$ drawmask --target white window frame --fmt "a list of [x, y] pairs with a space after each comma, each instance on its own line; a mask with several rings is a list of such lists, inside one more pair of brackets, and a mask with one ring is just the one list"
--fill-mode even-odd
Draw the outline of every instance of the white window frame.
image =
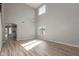
[[38, 14], [39, 16], [45, 13], [46, 13], [46, 5], [45, 4], [41, 6], [38, 10]]

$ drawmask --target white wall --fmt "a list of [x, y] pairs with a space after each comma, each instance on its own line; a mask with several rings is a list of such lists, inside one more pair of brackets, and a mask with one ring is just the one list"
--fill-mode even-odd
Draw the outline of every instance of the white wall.
[[1, 13], [2, 17], [1, 15], [2, 22], [1, 20], [2, 26], [2, 41], [5, 42], [5, 40], [4, 33], [5, 35], [4, 30], [5, 26], [4, 19], [4, 4], [1, 4], [1, 8], [2, 6], [1, 11]]
[[46, 27], [46, 32], [44, 37], [46, 40], [53, 41], [61, 43], [70, 45], [77, 46], [79, 47], [79, 4], [55, 4], [51, 3], [53, 4], [46, 4], [46, 13], [42, 15], [38, 16], [38, 23], [39, 21], [38, 26], [39, 26], [38, 28], [38, 32], [39, 38], [41, 36], [39, 28], [41, 26], [45, 25]]
[[[5, 24], [9, 23], [13, 23], [17, 24], [17, 39], [19, 40], [30, 39], [34, 38], [35, 33], [34, 20], [34, 10], [30, 7], [25, 4], [20, 3], [22, 4], [19, 3], [19, 4], [12, 3], [14, 4], [10, 3], [12, 4], [4, 4], [4, 16]], [[24, 23], [23, 24], [23, 22], [24, 22]]]
[[0, 49], [1, 51], [2, 43], [2, 29], [1, 18], [1, 10], [0, 13]]

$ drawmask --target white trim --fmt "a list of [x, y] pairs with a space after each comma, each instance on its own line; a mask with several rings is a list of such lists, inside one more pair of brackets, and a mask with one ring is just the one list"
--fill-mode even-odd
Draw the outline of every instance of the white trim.
[[34, 39], [36, 38], [19, 38], [15, 39], [18, 41], [23, 40], [27, 40]]
[[79, 48], [79, 45], [71, 44], [66, 42], [62, 42], [58, 41], [46, 40], [48, 41], [57, 42], [55, 43], [63, 44], [69, 46], [75, 47]]

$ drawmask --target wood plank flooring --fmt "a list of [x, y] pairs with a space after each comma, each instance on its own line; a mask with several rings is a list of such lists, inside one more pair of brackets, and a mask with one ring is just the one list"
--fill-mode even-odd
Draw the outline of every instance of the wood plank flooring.
[[56, 42], [51, 42], [43, 40], [25, 40], [17, 41], [11, 40], [7, 40], [3, 45], [2, 49], [0, 53], [1, 56], [79, 56], [79, 48], [68, 46], [62, 44], [54, 43]]

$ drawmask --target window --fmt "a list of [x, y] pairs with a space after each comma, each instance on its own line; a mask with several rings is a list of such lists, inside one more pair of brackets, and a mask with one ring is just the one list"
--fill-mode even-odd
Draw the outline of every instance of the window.
[[12, 34], [12, 28], [10, 26], [9, 30], [9, 34]]
[[38, 15], [41, 15], [45, 13], [46, 11], [46, 5], [44, 5], [40, 7], [38, 11]]

